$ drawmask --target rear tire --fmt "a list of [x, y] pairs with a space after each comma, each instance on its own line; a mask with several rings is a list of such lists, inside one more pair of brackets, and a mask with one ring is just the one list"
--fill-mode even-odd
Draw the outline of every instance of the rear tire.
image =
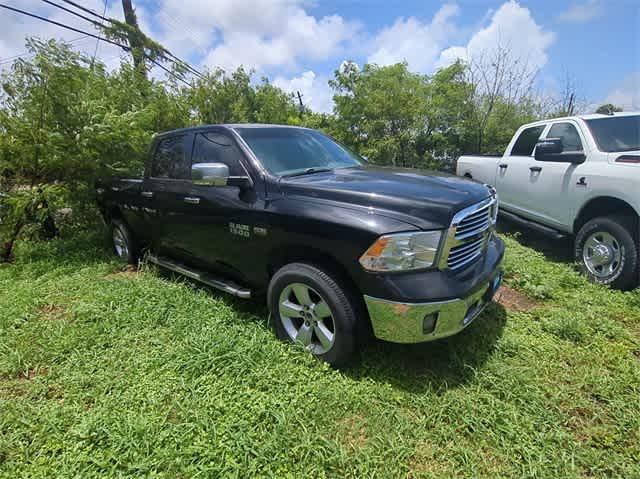
[[137, 264], [138, 254], [137, 244], [131, 231], [124, 222], [118, 219], [113, 219], [110, 224], [111, 241], [114, 252], [121, 260], [126, 262], [129, 264]]
[[291, 263], [283, 267], [274, 274], [269, 285], [267, 296], [268, 306], [272, 316], [276, 333], [281, 340], [301, 344], [306, 350], [335, 367], [341, 367], [348, 364], [354, 359], [357, 348], [357, 333], [358, 329], [357, 302], [350, 290], [329, 273], [313, 265], [302, 263]]
[[627, 290], [635, 288], [638, 284], [638, 249], [632, 224], [627, 217], [598, 217], [587, 222], [579, 231], [575, 241], [575, 258], [583, 272], [591, 282], [610, 286], [617, 289]]

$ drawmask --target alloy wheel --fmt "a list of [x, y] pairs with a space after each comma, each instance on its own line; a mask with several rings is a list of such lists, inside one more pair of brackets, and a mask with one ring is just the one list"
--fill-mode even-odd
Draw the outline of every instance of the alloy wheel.
[[321, 355], [330, 350], [334, 344], [336, 331], [333, 314], [326, 300], [314, 289], [304, 283], [293, 283], [286, 286], [281, 293], [278, 304], [280, 318], [285, 330], [292, 341], [302, 344], [306, 349], [315, 354]]
[[129, 254], [128, 246], [126, 238], [123, 232], [119, 227], [113, 228], [112, 237], [114, 248], [117, 256], [123, 259], [127, 259]]

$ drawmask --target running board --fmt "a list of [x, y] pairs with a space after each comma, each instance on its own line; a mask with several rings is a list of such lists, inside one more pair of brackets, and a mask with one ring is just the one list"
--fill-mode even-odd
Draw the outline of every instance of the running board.
[[510, 212], [500, 209], [499, 211], [499, 215], [509, 220], [516, 222], [525, 226], [533, 230], [557, 240], [565, 238], [567, 235], [556, 230], [552, 228], [545, 226], [533, 221], [524, 218], [520, 216]]
[[158, 257], [149, 254], [147, 257], [148, 261], [162, 267], [178, 273], [212, 287], [240, 298], [247, 299], [251, 297], [251, 291], [236, 284], [230, 281], [219, 278], [205, 272], [191, 268], [185, 265], [166, 258]]

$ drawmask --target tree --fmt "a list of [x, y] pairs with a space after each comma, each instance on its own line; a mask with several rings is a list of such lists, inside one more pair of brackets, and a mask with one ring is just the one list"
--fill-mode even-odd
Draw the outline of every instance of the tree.
[[253, 71], [247, 71], [241, 67], [229, 75], [221, 69], [203, 73], [202, 78], [197, 79], [192, 88], [182, 88], [183, 99], [192, 113], [192, 122], [211, 124], [247, 122], [282, 123], [297, 122], [298, 111], [292, 95], [286, 93], [269, 83], [267, 79], [256, 85], [252, 83]]
[[608, 103], [610, 104], [604, 104], [600, 106], [596, 109], [595, 113], [610, 115], [616, 112], [620, 112], [624, 110], [622, 108], [615, 105]]
[[485, 151], [486, 143], [486, 131], [496, 114], [511, 116], [516, 115], [519, 105], [531, 103], [533, 94], [533, 85], [539, 69], [525, 58], [515, 55], [509, 46], [498, 42], [494, 48], [481, 52], [474, 52], [467, 64], [467, 82], [474, 86], [471, 101], [473, 106], [470, 119], [473, 126], [475, 141], [475, 148], [478, 153]]
[[171, 100], [175, 95], [161, 83], [144, 81], [143, 88], [137, 88], [139, 77], [126, 62], [117, 72], [108, 73], [102, 64], [72, 50], [68, 44], [52, 41], [44, 42], [30, 38], [26, 45], [34, 57], [29, 60], [19, 59], [1, 76], [0, 113], [2, 124], [0, 131], [0, 172], [3, 189], [11, 194], [10, 208], [3, 208], [2, 213], [9, 220], [0, 222], [8, 237], [2, 257], [9, 258], [16, 238], [27, 224], [37, 221], [45, 232], [57, 232], [51, 212], [63, 204], [73, 204], [77, 217], [91, 205], [91, 189], [96, 176], [112, 174], [118, 169], [140, 170], [151, 137], [155, 131], [184, 126], [187, 116]]
[[361, 71], [352, 63], [335, 72], [335, 78], [329, 82], [336, 92], [334, 99], [338, 121], [344, 128], [343, 140], [377, 163], [388, 163], [401, 166], [409, 166], [414, 163], [416, 155], [415, 145], [417, 137], [428, 129], [427, 112], [427, 87], [426, 78], [421, 75], [409, 72], [406, 63], [382, 67], [367, 64]]

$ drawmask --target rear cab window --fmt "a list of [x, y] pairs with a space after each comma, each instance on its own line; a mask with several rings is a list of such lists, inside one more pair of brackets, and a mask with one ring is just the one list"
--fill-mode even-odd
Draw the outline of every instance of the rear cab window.
[[539, 125], [537, 126], [529, 127], [522, 130], [515, 142], [510, 152], [510, 156], [533, 156], [533, 152], [536, 144], [542, 133], [545, 128], [545, 125]]
[[157, 179], [167, 179], [186, 180], [191, 178], [191, 167], [189, 155], [189, 150], [187, 142], [190, 135], [174, 135], [160, 139], [155, 150], [152, 158], [150, 176]]

